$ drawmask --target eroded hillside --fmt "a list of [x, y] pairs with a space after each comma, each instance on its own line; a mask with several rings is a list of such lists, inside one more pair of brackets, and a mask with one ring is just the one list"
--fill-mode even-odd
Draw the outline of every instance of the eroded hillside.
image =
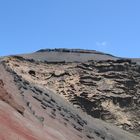
[[[40, 51], [36, 54], [30, 55], [5, 57], [0, 63], [0, 139], [5, 140], [57, 140], [121, 140], [119, 139], [128, 140], [139, 140], [140, 122], [139, 93], [140, 67], [135, 63], [125, 59], [121, 60], [118, 60], [112, 56], [107, 55], [97, 52], [88, 52], [87, 51], [83, 58], [82, 54], [86, 52], [80, 50], [82, 61], [76, 62], [70, 62], [65, 53], [64, 52], [60, 60], [56, 61], [56, 55], [52, 56], [54, 61], [46, 61], [49, 56], [46, 58], [44, 53], [43, 60], [41, 60], [42, 56]], [[73, 59], [76, 60], [79, 55], [77, 51], [75, 52], [70, 52], [69, 56], [77, 56]], [[86, 56], [87, 59], [91, 59], [95, 54], [94, 60], [84, 61]], [[110, 58], [112, 59], [103, 61], [104, 58]], [[62, 53], [57, 50], [57, 55]], [[88, 54], [94, 55], [92, 57], [87, 55]], [[97, 55], [100, 55], [100, 59], [98, 59]], [[40, 55], [40, 59], [38, 59], [38, 55]], [[61, 61], [66, 59], [68, 61]]]
[[112, 123], [123, 129], [139, 135], [140, 129], [140, 83], [140, 67], [134, 63], [129, 60], [120, 60], [98, 61], [91, 61], [83, 63], [46, 63], [27, 60], [24, 59], [24, 61], [17, 58], [11, 58], [7, 61], [7, 65], [19, 75], [29, 82], [39, 85], [43, 88], [47, 88], [55, 92], [60, 95], [65, 99], [70, 102], [77, 108], [79, 108], [88, 114], [94, 117], [94, 118], [98, 118], [110, 123]]

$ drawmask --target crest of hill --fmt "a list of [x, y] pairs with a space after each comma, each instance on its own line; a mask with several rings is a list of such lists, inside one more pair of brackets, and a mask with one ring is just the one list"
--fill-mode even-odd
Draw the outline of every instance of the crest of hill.
[[112, 55], [100, 52], [93, 50], [74, 49], [69, 49], [61, 48], [59, 49], [42, 49], [38, 51], [33, 53], [20, 55], [21, 56], [25, 58], [26, 59], [32, 59], [36, 61], [49, 62], [86, 62], [92, 60], [98, 61], [103, 60], [115, 60], [119, 58]]
[[74, 49], [60, 48], [56, 48], [54, 49], [41, 49], [35, 52], [63, 52], [76, 53], [86, 53], [97, 54], [108, 55], [114, 57], [116, 57], [110, 54], [105, 53], [94, 50], [80, 49]]

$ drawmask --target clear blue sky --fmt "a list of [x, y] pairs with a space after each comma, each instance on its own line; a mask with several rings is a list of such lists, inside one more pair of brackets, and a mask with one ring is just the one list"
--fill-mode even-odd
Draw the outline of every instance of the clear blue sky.
[[77, 48], [92, 49], [109, 53], [113, 54], [117, 56], [134, 57], [140, 57], [140, 0], [0, 0], [0, 55], [4, 55], [22, 53], [30, 52], [35, 51], [39, 49], [46, 48]]

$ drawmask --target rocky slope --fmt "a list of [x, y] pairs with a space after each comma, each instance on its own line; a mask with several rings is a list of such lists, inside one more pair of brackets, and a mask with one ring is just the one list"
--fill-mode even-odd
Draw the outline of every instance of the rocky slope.
[[[139, 92], [140, 88], [139, 82], [140, 78], [140, 66], [133, 62], [127, 59], [120, 59], [107, 54], [100, 53], [95, 51], [71, 50], [59, 50], [54, 50], [56, 51], [48, 50], [42, 50], [36, 53], [26, 55], [5, 57], [5, 58], [1, 60], [0, 69], [0, 139], [5, 140], [18, 140], [16, 139], [25, 140], [56, 140], [89, 140], [91, 139], [96, 140], [121, 140], [119, 139], [128, 140], [140, 140], [140, 96]], [[69, 59], [71, 55], [74, 59]], [[56, 56], [61, 58], [56, 59]], [[77, 59], [79, 55], [81, 58]], [[104, 57], [107, 59], [103, 61]], [[55, 53], [56, 55], [51, 55]]]

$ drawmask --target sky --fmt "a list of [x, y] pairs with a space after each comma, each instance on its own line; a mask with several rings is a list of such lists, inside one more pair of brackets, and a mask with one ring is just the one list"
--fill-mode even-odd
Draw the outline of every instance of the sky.
[[49, 48], [73, 48], [90, 49], [104, 52], [112, 54], [116, 56], [127, 57], [140, 57], [140, 0], [0, 0], [0, 56], [14, 54], [28, 53], [36, 51], [40, 49]]

